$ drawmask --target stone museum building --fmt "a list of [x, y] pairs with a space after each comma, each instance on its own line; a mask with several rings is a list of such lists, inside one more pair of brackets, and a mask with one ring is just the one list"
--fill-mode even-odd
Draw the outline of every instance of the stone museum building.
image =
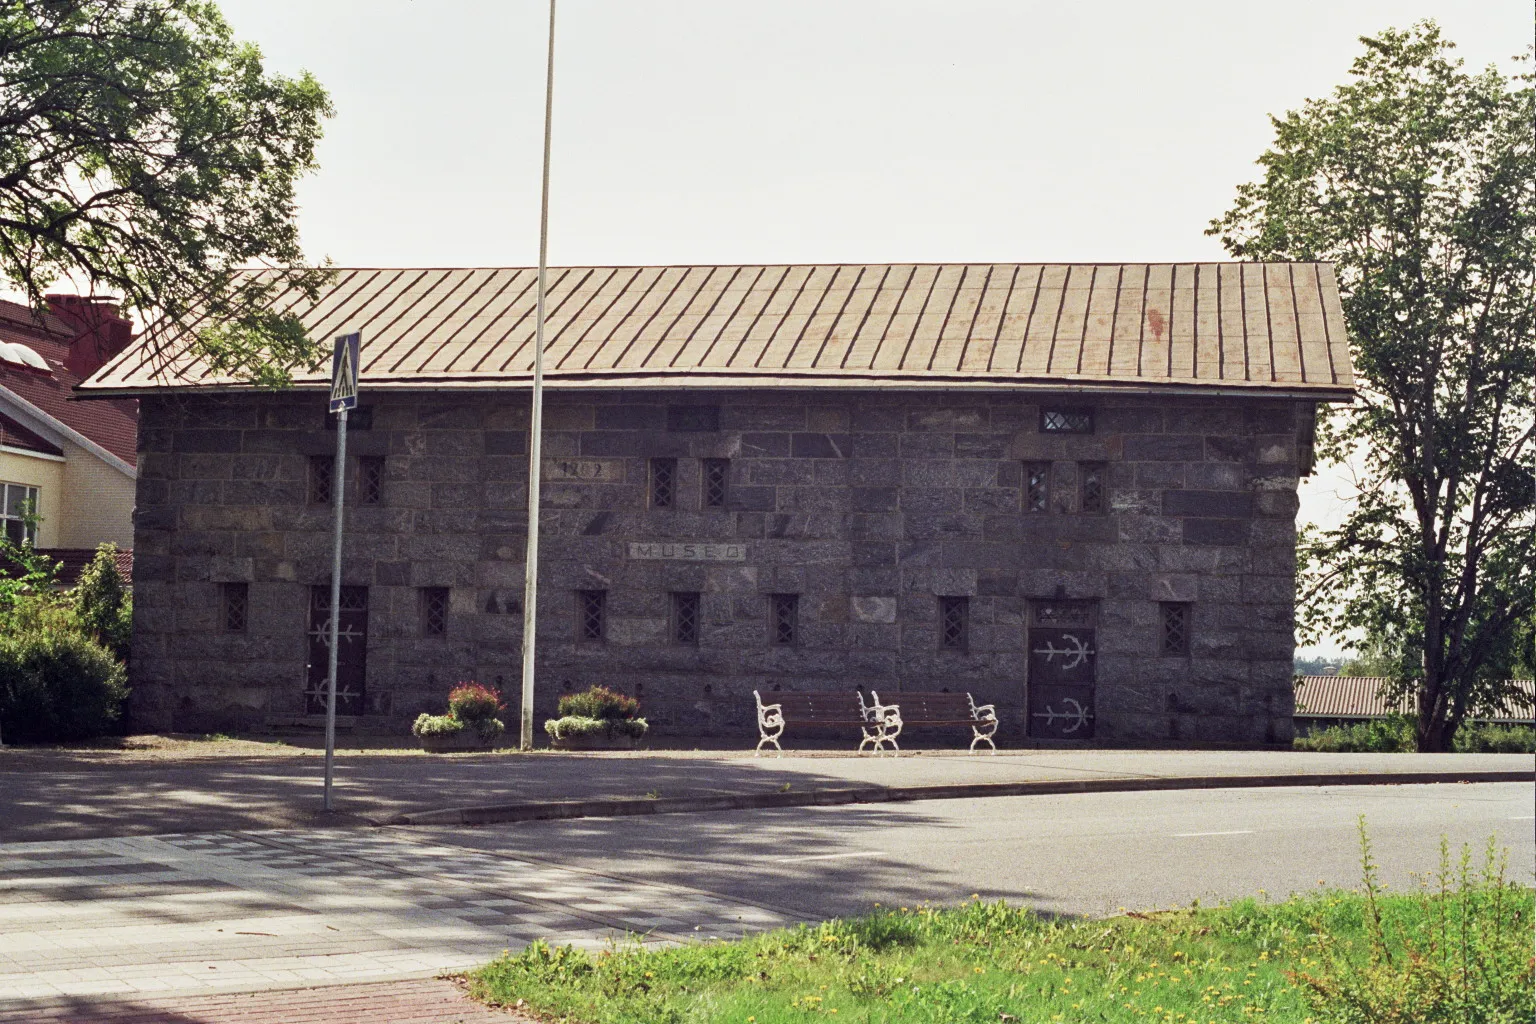
[[[1291, 739], [1296, 489], [1309, 470], [1318, 404], [1351, 400], [1353, 379], [1334, 269], [1321, 263], [742, 266], [557, 268], [550, 272], [536, 700], [540, 721], [563, 694], [598, 682], [638, 696], [656, 734], [755, 737], [754, 691], [865, 689], [895, 702], [903, 689], [967, 691], [998, 708], [1002, 737], [1016, 743], [1286, 743]], [[350, 421], [345, 478], [333, 477], [336, 432], [318, 373], [279, 393], [224, 378], [185, 353], [184, 341], [136, 342], [80, 388], [83, 395], [140, 400], [132, 713], [137, 728], [192, 730], [290, 728], [323, 718], [334, 487], [346, 488], [338, 711], [345, 727], [403, 732], [419, 711], [439, 711], [452, 684], [471, 679], [503, 688], [517, 717], [536, 271], [512, 269], [341, 269], [317, 301], [280, 298], [318, 340], [361, 331], [361, 405]]]

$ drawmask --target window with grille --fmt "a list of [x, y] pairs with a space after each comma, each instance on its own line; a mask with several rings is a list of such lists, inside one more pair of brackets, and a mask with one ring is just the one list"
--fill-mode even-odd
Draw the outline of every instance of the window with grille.
[[333, 501], [334, 455], [314, 455], [309, 458], [309, 499], [311, 503], [325, 504]]
[[673, 592], [672, 597], [672, 633], [675, 644], [693, 646], [698, 644], [700, 632], [700, 594], [696, 592]]
[[941, 648], [957, 650], [965, 650], [968, 645], [968, 620], [969, 598], [961, 596], [938, 597], [939, 604], [939, 643]]
[[728, 493], [729, 459], [704, 459], [702, 463], [702, 503], [704, 507], [722, 508], [726, 506]]
[[772, 594], [770, 598], [770, 640], [775, 645], [792, 645], [797, 642], [798, 626], [798, 594]]
[[421, 587], [421, 601], [422, 633], [427, 636], [443, 636], [447, 634], [450, 590], [444, 587]]
[[39, 489], [34, 486], [12, 483], [0, 484], [0, 528], [10, 542], [19, 546], [26, 543], [36, 544], [36, 535]]
[[585, 642], [600, 642], [605, 639], [606, 613], [606, 590], [583, 590], [577, 592], [577, 635], [579, 640]]
[[1086, 514], [1103, 514], [1106, 510], [1106, 466], [1102, 463], [1079, 463], [1080, 511]]
[[677, 460], [673, 458], [654, 458], [649, 460], [649, 475], [650, 503], [653, 508], [673, 508], [676, 492]]
[[1024, 508], [1027, 513], [1045, 513], [1049, 510], [1051, 464], [1044, 462], [1033, 462], [1025, 464], [1025, 503]]
[[1190, 650], [1191, 618], [1191, 605], [1183, 602], [1166, 602], [1161, 604], [1162, 612], [1162, 635], [1161, 650], [1164, 655], [1187, 655]]
[[1052, 408], [1046, 407], [1041, 409], [1040, 417], [1040, 431], [1044, 433], [1092, 434], [1094, 430], [1094, 419], [1092, 410], [1083, 408]]
[[223, 631], [227, 633], [243, 633], [247, 631], [249, 612], [249, 603], [248, 584], [243, 582], [230, 582], [221, 584], [223, 613]]
[[383, 493], [385, 461], [383, 457], [362, 457], [359, 461], [359, 480], [360, 502], [365, 505], [377, 505], [382, 503]]

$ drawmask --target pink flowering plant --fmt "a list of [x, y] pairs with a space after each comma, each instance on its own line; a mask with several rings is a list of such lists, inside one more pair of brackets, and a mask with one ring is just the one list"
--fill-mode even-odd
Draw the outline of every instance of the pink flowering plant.
[[415, 721], [412, 731], [418, 737], [435, 737], [454, 736], [472, 729], [483, 743], [489, 743], [502, 735], [505, 728], [503, 723], [497, 716], [503, 709], [498, 693], [489, 687], [471, 681], [458, 684], [449, 693], [447, 715], [422, 714]]

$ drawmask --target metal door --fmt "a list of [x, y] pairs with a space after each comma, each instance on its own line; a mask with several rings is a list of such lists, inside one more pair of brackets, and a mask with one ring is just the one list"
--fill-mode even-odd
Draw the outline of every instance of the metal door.
[[[338, 627], [337, 690], [337, 715], [358, 715], [364, 712], [365, 695], [368, 601], [368, 587], [344, 586], [340, 590], [340, 609]], [[311, 586], [307, 650], [308, 654], [305, 695], [306, 713], [323, 715], [326, 711], [330, 615], [330, 585]]]
[[1029, 736], [1042, 739], [1087, 740], [1094, 736], [1094, 694], [1096, 674], [1096, 606], [1093, 601], [1037, 601], [1032, 605], [1028, 638], [1028, 688]]

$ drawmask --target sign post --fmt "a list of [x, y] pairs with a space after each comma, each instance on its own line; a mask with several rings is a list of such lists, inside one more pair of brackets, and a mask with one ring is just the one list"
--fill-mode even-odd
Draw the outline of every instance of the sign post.
[[348, 412], [357, 405], [360, 333], [352, 333], [334, 338], [333, 360], [329, 412], [337, 416], [337, 447], [332, 479], [334, 507], [334, 542], [328, 626], [328, 653], [324, 777], [324, 809], [328, 812], [333, 809], [332, 789], [337, 693], [338, 644], [342, 556], [346, 448]]

